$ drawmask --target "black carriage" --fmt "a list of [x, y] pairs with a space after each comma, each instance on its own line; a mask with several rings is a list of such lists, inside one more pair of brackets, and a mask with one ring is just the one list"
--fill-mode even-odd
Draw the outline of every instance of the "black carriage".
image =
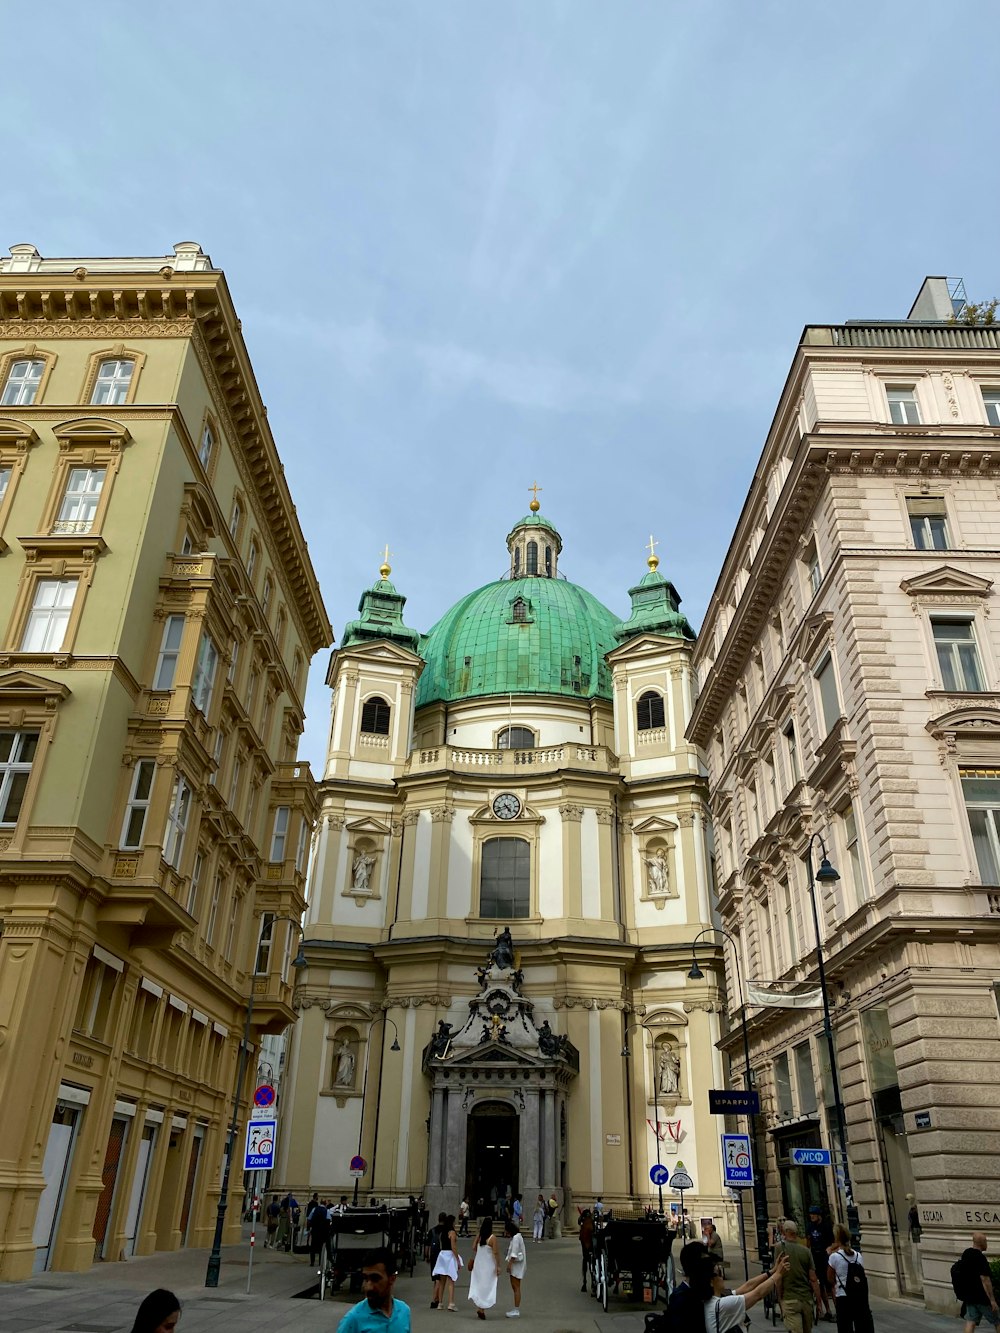
[[607, 1310], [609, 1288], [617, 1295], [627, 1283], [634, 1298], [642, 1300], [643, 1288], [650, 1288], [652, 1301], [669, 1299], [668, 1272], [673, 1234], [662, 1220], [643, 1217], [633, 1219], [613, 1216], [596, 1224], [594, 1235], [594, 1293]]

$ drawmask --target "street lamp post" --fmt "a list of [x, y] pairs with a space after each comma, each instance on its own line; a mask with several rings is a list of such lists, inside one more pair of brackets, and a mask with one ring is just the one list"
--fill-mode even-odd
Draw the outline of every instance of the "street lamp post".
[[[745, 1067], [745, 1084], [748, 1095], [753, 1093], [753, 1082], [747, 1024], [747, 1009], [737, 940], [723, 927], [713, 926], [701, 930], [692, 942], [693, 963], [687, 977], [692, 980], [701, 980], [705, 977], [698, 965], [695, 951], [699, 942], [705, 935], [716, 934], [723, 936], [732, 947], [738, 990], [741, 1018], [742, 1041]], [[756, 1113], [747, 1112], [747, 1127], [757, 1160], [755, 1164], [753, 1191], [758, 1256], [762, 1263], [768, 1248], [768, 1211], [765, 1178], [765, 1151], [759, 1151], [757, 1138]], [[747, 1260], [744, 1242], [744, 1263], [746, 1268]]]
[[[206, 1270], [205, 1287], [218, 1287], [221, 1267], [221, 1250], [228, 1195], [233, 1153], [238, 1125], [239, 1100], [244, 1078], [251, 1031], [254, 1005], [254, 985], [252, 976], [243, 1035], [238, 1058], [231, 1119], [226, 1141], [223, 1176], [218, 1206], [213, 1243]], [[300, 935], [299, 949], [291, 965], [298, 969], [307, 966]], [[273, 915], [272, 924], [280, 920], [288, 922], [302, 929], [300, 920], [286, 915]]]
[[[653, 1074], [653, 1095], [657, 1166], [661, 1166], [658, 1110], [658, 1098], [657, 1071], [654, 1063]], [[628, 1033], [636, 1028], [642, 1028], [646, 1033], [650, 1031], [643, 1023], [635, 1023], [626, 1027], [623, 1041], [622, 1058], [627, 1059], [630, 1055], [627, 1041]], [[658, 1191], [659, 1211], [662, 1217], [664, 1210], [662, 1184], [658, 1183], [657, 1187]], [[656, 1052], [651, 1032], [651, 1051]]]
[[[843, 1192], [846, 1208], [848, 1229], [856, 1242], [860, 1240], [860, 1227], [859, 1214], [854, 1201], [848, 1166], [846, 1127], [840, 1089], [835, 1046], [827, 988], [815, 883], [836, 883], [841, 878], [829, 861], [825, 842], [817, 831], [810, 839], [807, 855], [808, 880], [816, 942], [817, 967], [823, 1008], [823, 1028], [828, 1052], [838, 1145], [840, 1187]], [[814, 878], [813, 865], [813, 846], [818, 840], [821, 851], [821, 864]]]
[[[378, 1023], [387, 1023], [393, 1026], [394, 1032], [394, 1039], [389, 1051], [397, 1052], [401, 1050], [398, 1040], [398, 1027], [384, 1010], [380, 1017], [374, 1020], [369, 1029], [369, 1039], [366, 1045], [359, 1127], [357, 1157], [361, 1158], [364, 1123], [364, 1118], [371, 1043], [371, 1032]], [[352, 1205], [356, 1207], [358, 1203], [360, 1177], [356, 1175], [353, 1196]], [[371, 1186], [374, 1188], [374, 1173]]]

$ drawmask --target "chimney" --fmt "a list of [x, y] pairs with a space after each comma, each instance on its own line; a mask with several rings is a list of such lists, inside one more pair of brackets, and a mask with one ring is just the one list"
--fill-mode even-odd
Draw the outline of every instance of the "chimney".
[[907, 318], [908, 320], [922, 322], [942, 322], [949, 321], [958, 316], [966, 305], [966, 297], [963, 279], [951, 279], [941, 276], [926, 276]]

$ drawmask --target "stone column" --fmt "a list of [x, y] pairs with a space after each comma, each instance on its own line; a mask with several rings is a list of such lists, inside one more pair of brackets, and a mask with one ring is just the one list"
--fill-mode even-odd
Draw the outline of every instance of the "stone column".
[[564, 885], [564, 903], [563, 910], [566, 916], [578, 920], [583, 917], [582, 894], [581, 839], [583, 807], [575, 804], [563, 804], [558, 808], [561, 818]]
[[524, 1092], [525, 1107], [520, 1115], [519, 1132], [519, 1185], [525, 1212], [525, 1226], [533, 1212], [536, 1198], [541, 1189], [542, 1177], [540, 1155], [541, 1141], [540, 1118], [540, 1091], [534, 1087], [525, 1087]]
[[447, 1093], [444, 1088], [434, 1087], [431, 1094], [430, 1117], [430, 1130], [428, 1154], [427, 1179], [428, 1186], [442, 1184], [442, 1150], [444, 1138], [444, 1119]]

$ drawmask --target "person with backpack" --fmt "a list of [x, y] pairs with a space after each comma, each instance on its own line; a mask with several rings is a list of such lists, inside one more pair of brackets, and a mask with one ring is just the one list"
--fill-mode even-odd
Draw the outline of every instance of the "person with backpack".
[[988, 1242], [985, 1233], [977, 1232], [972, 1234], [972, 1246], [966, 1249], [951, 1269], [952, 1286], [956, 1297], [962, 1302], [961, 1317], [965, 1320], [964, 1333], [973, 1333], [983, 1319], [995, 1327], [1000, 1327], [1000, 1312], [993, 1287], [989, 1263], [986, 1257]]
[[867, 1277], [861, 1252], [852, 1247], [850, 1234], [845, 1226], [838, 1224], [834, 1231], [834, 1248], [829, 1257], [828, 1265], [830, 1281], [834, 1291], [837, 1327], [838, 1333], [873, 1333], [873, 1319], [870, 1307]]
[[430, 1265], [433, 1287], [430, 1308], [435, 1309], [439, 1308], [444, 1285], [443, 1275], [435, 1273], [442, 1244], [442, 1232], [447, 1233], [447, 1215], [443, 1212], [439, 1212], [437, 1225], [429, 1230], [428, 1235], [427, 1257]]

